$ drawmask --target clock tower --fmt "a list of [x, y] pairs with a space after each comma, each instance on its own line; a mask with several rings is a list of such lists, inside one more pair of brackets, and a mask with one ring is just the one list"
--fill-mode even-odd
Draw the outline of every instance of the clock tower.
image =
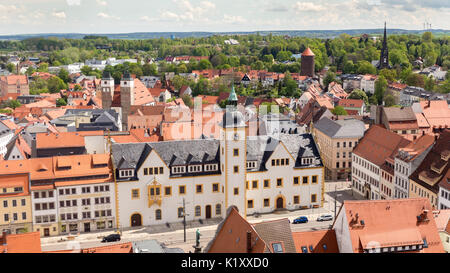
[[220, 144], [221, 148], [220, 152], [222, 177], [222, 185], [224, 185], [225, 205], [223, 208], [224, 212], [226, 211], [229, 206], [233, 205], [237, 207], [242, 216], [246, 217], [246, 126], [243, 115], [237, 109], [237, 96], [233, 86], [228, 99], [227, 108], [220, 125], [221, 129], [220, 136]]

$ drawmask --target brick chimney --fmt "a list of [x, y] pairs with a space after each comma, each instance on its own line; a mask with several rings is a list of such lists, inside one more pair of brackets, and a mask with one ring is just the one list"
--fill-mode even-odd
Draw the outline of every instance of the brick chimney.
[[251, 236], [251, 231], [247, 231], [247, 253], [251, 253], [252, 247], [251, 239], [252, 235]]

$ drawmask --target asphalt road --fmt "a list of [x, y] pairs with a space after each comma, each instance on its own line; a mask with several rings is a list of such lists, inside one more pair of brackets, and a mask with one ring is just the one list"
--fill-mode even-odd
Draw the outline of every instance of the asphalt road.
[[[330, 214], [334, 216], [335, 199], [337, 196], [336, 203], [337, 212], [343, 200], [351, 200], [355, 199], [352, 195], [349, 186], [349, 182], [336, 182], [338, 183], [327, 182], [325, 186], [326, 191], [325, 198], [325, 203], [323, 208], [315, 209], [311, 209], [289, 212], [279, 212], [261, 215], [260, 217], [248, 216], [247, 220], [252, 223], [273, 220], [283, 218], [289, 218], [291, 222], [291, 230], [294, 232], [302, 231], [319, 230], [329, 228], [333, 221], [317, 222], [317, 216], [324, 214]], [[193, 251], [193, 245], [195, 244], [196, 230], [199, 229], [201, 233], [200, 243], [204, 248], [214, 236], [217, 228], [217, 224], [212, 224], [193, 228], [186, 229], [186, 242], [184, 242], [184, 233], [183, 229], [165, 232], [153, 233], [149, 233], [147, 228], [144, 227], [139, 229], [124, 231], [120, 243], [138, 241], [142, 240], [155, 239], [164, 244], [170, 248], [180, 248], [186, 252]], [[116, 244], [119, 242], [101, 243], [101, 237], [113, 232], [109, 232], [82, 234], [76, 237], [75, 241], [57, 242], [48, 238], [42, 238], [42, 251], [53, 251], [67, 249], [96, 247], [111, 244]], [[292, 224], [292, 220], [300, 216], [308, 216], [309, 223]]]

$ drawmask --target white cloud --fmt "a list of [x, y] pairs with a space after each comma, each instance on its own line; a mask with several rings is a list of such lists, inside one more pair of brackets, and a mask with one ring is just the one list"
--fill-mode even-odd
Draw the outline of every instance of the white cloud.
[[173, 11], [165, 11], [161, 12], [161, 20], [173, 19], [178, 21], [204, 22], [209, 20], [206, 17], [206, 13], [210, 12], [215, 9], [216, 5], [209, 1], [202, 1], [198, 6], [194, 6], [189, 0], [172, 0], [178, 8], [179, 12]]
[[296, 10], [296, 12], [311, 11], [321, 11], [326, 9], [323, 5], [315, 4], [311, 2], [296, 2], [294, 5], [294, 10]]
[[205, 9], [213, 9], [217, 6], [213, 3], [208, 1], [203, 1], [202, 0], [201, 5], [205, 7]]
[[66, 0], [68, 5], [71, 6], [79, 6], [81, 4], [81, 0]]
[[17, 10], [17, 7], [14, 5], [1, 5], [0, 3], [0, 12], [4, 13], [8, 13], [13, 12]]
[[66, 17], [66, 15], [64, 11], [60, 11], [62, 12], [53, 12], [52, 15], [53, 16], [60, 19], [65, 19]]
[[101, 6], [106, 6], [107, 4], [107, 2], [103, 0], [96, 0], [97, 4]]
[[224, 23], [228, 23], [232, 24], [239, 23], [245, 23], [246, 21], [246, 19], [241, 16], [231, 15], [224, 14], [224, 15], [223, 19]]
[[99, 17], [105, 19], [114, 19], [118, 20], [121, 18], [116, 16], [111, 15], [101, 12], [96, 15]]

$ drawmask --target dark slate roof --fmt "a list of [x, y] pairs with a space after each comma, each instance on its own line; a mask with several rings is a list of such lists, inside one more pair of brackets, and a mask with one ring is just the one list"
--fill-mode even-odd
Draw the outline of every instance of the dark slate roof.
[[[176, 141], [170, 141], [151, 143], [139, 143], [117, 144], [112, 144], [112, 150], [115, 168], [124, 169], [131, 168], [135, 169], [140, 167], [150, 152], [154, 149], [169, 168], [173, 166], [181, 165], [210, 164], [219, 163], [219, 140], [211, 139], [202, 139], [198, 140]], [[220, 174], [220, 170], [213, 172], [208, 172], [208, 174]], [[194, 175], [187, 173], [186, 174], [172, 175], [173, 176]], [[195, 173], [195, 175], [203, 174], [205, 173]]]
[[365, 129], [365, 126], [363, 122], [355, 119], [347, 119], [335, 121], [325, 117], [315, 123], [314, 126], [315, 128], [331, 138], [348, 138], [363, 137]]
[[[256, 168], [247, 170], [250, 172], [253, 171], [266, 171], [265, 164], [277, 146], [282, 142], [288, 151], [296, 161], [295, 162], [295, 168], [315, 167], [319, 167], [323, 166], [318, 149], [311, 134], [281, 134], [278, 139], [267, 136], [253, 136], [247, 138], [247, 161], [257, 161]], [[311, 158], [316, 158], [311, 165], [301, 165], [302, 158]]]

